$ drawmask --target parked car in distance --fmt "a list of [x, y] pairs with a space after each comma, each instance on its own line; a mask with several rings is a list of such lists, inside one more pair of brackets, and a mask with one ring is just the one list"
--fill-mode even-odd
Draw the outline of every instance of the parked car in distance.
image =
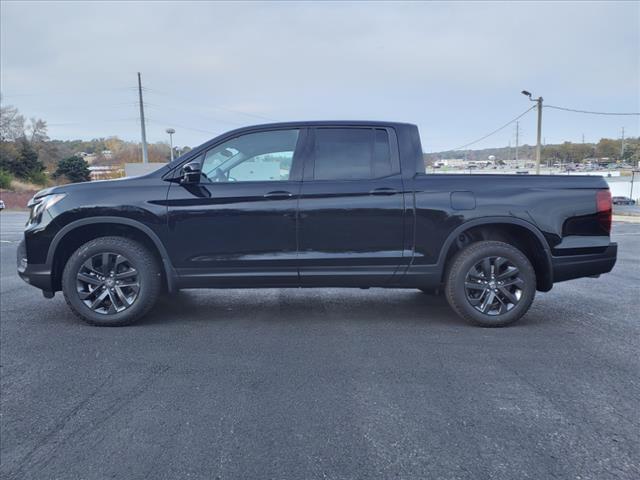
[[443, 292], [453, 310], [467, 321], [480, 326], [505, 326], [525, 315], [538, 291], [549, 291], [556, 282], [608, 273], [615, 264], [618, 246], [610, 241], [612, 199], [606, 182], [599, 176], [451, 174], [426, 174], [417, 126], [403, 123], [330, 121], [268, 124], [234, 130], [205, 143], [153, 173], [141, 177], [58, 186], [41, 191], [29, 202], [30, 215], [18, 253], [18, 275], [49, 297], [61, 289], [70, 308], [81, 318], [94, 325], [126, 325], [145, 315], [160, 297], [184, 288], [371, 287], [420, 289], [426, 293]]
[[5, 202], [2, 200], [0, 200], [0, 211], [4, 210], [5, 208]]
[[628, 197], [622, 196], [615, 196], [613, 197], [612, 198], [612, 203], [615, 205], [635, 205], [636, 203], [634, 200]]

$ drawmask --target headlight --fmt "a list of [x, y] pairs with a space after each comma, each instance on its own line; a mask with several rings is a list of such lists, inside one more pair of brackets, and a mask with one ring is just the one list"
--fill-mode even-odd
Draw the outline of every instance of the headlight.
[[30, 200], [27, 205], [30, 210], [30, 214], [28, 222], [29, 224], [39, 222], [41, 218], [42, 213], [57, 203], [64, 198], [67, 194], [61, 193], [59, 194], [51, 194], [43, 196], [36, 198], [35, 197]]

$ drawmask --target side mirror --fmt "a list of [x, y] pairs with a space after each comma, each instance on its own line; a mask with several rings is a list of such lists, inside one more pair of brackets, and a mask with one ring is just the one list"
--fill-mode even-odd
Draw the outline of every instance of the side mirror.
[[200, 183], [201, 171], [201, 166], [200, 162], [192, 162], [185, 164], [182, 168], [182, 177], [180, 183], [183, 184], [196, 184]]

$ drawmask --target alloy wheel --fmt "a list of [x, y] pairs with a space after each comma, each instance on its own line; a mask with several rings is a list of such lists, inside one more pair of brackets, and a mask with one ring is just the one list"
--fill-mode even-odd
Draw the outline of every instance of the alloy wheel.
[[525, 283], [520, 275], [520, 271], [508, 258], [496, 256], [498, 257], [486, 257], [475, 264], [468, 272], [465, 279], [465, 292], [467, 300], [477, 310], [485, 314], [493, 316], [500, 315], [512, 310], [521, 300]]
[[82, 302], [89, 308], [97, 313], [108, 315], [121, 312], [132, 306], [137, 299], [140, 289], [140, 284], [138, 272], [129, 259], [119, 253], [105, 252], [94, 255], [82, 264], [76, 276], [78, 294]]

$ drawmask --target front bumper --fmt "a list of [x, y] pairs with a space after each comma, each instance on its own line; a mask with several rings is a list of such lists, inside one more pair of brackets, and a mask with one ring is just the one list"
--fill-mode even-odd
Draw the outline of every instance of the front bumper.
[[23, 239], [19, 245], [17, 251], [17, 270], [18, 274], [25, 282], [42, 290], [48, 293], [53, 292], [51, 268], [45, 264], [28, 264], [27, 259], [25, 242]]
[[617, 243], [611, 243], [601, 252], [595, 253], [561, 256], [552, 256], [553, 278], [554, 282], [559, 282], [589, 276], [595, 276], [610, 272], [613, 268], [617, 259]]

